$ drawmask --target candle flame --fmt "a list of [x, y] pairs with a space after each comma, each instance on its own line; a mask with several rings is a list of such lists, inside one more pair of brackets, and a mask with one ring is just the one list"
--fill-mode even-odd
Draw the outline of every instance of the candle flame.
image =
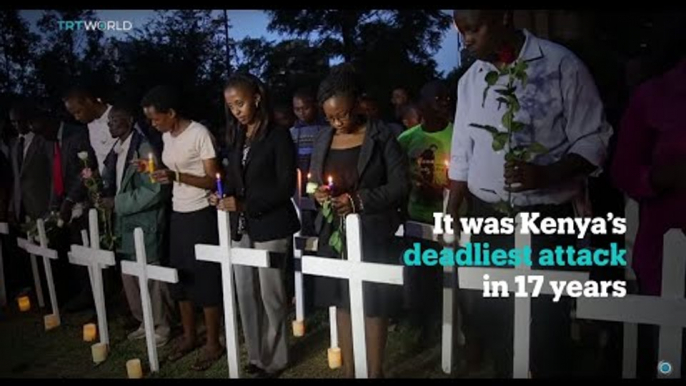
[[216, 179], [219, 180], [221, 179], [221, 177], [220, 173], [216, 173]]
[[450, 162], [449, 161], [447, 158], [444, 162], [445, 166], [448, 167], [449, 167]]
[[332, 185], [333, 184], [333, 180], [332, 176], [328, 176], [328, 181], [329, 185]]
[[308, 173], [307, 176], [308, 180], [311, 179], [311, 173]]

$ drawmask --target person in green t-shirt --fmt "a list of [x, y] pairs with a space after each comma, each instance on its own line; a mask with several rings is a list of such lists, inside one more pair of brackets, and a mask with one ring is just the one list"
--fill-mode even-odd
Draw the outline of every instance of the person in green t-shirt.
[[[443, 212], [443, 193], [448, 184], [447, 163], [449, 159], [453, 129], [450, 117], [451, 103], [448, 88], [442, 81], [435, 80], [428, 83], [421, 89], [418, 104], [422, 119], [420, 124], [407, 130], [398, 137], [399, 143], [408, 156], [410, 164], [412, 186], [407, 209], [410, 220], [433, 224], [433, 212]], [[408, 312], [410, 326], [420, 335], [414, 341], [421, 345], [431, 345], [434, 338], [439, 336], [442, 282], [442, 268], [438, 266], [424, 266], [406, 267], [404, 280], [405, 304]], [[404, 237], [408, 247], [417, 242], [421, 244], [423, 250], [429, 248], [439, 251], [442, 247], [437, 243], [412, 237]]]
[[453, 129], [449, 116], [450, 108], [450, 100], [448, 88], [442, 81], [433, 81], [426, 84], [421, 90], [419, 104], [422, 115], [422, 120], [420, 124], [402, 133], [398, 139], [399, 143], [410, 159], [412, 186], [408, 206], [408, 215], [411, 220], [433, 224], [433, 212], [443, 212], [443, 192], [448, 183], [447, 172], [447, 164], [449, 160]]

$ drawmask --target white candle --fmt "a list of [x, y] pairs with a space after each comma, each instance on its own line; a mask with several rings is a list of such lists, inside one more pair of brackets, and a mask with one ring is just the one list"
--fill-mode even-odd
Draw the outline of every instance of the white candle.
[[93, 362], [97, 364], [101, 363], [105, 361], [107, 357], [107, 345], [104, 343], [97, 343], [91, 346], [91, 347]]
[[48, 331], [53, 329], [59, 326], [60, 322], [56, 314], [50, 314], [44, 316], [44, 322], [45, 330]]
[[143, 377], [141, 363], [140, 359], [133, 359], [128, 361], [127, 361], [126, 365], [128, 378], [131, 379], [139, 379]]
[[296, 337], [300, 337], [304, 336], [305, 328], [304, 323], [305, 322], [296, 320], [292, 322], [293, 334]]

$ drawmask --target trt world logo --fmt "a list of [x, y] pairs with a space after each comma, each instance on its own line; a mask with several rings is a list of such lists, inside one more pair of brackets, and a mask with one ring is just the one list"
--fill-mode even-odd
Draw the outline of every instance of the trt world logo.
[[130, 31], [133, 27], [132, 22], [128, 21], [92, 21], [78, 20], [74, 21], [64, 20], [59, 20], [58, 25], [60, 30], [72, 31], [76, 30], [97, 31], [95, 30], [104, 31], [108, 30], [117, 31]]

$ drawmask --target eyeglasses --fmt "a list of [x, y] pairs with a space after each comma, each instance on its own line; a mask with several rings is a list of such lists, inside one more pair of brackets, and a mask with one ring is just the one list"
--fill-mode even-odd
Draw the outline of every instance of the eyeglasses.
[[342, 124], [345, 123], [349, 122], [351, 118], [353, 113], [353, 109], [350, 109], [345, 113], [339, 116], [333, 117], [327, 116], [326, 119], [329, 123], [332, 123], [337, 122]]

